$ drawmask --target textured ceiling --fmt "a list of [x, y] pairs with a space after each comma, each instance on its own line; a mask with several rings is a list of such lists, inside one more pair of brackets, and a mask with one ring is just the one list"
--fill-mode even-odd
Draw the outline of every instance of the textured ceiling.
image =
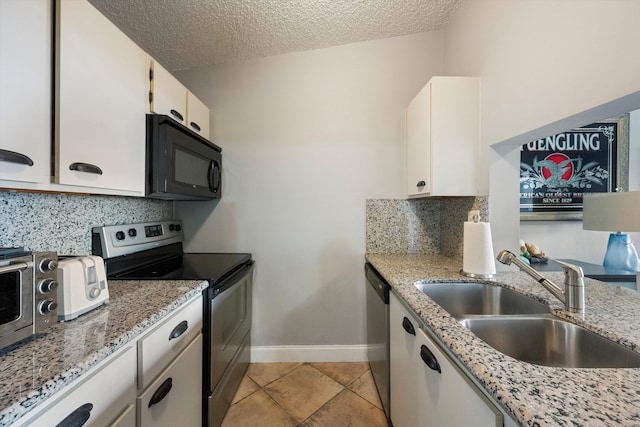
[[460, 0], [89, 0], [103, 13], [157, 60], [170, 70], [177, 70], [276, 55], [290, 52], [308, 50], [420, 32], [442, 29], [456, 10]]

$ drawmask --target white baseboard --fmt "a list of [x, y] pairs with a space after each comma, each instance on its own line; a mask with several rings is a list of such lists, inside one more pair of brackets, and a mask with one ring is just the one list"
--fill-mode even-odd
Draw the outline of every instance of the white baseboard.
[[315, 345], [303, 346], [252, 346], [250, 355], [252, 363], [289, 362], [360, 362], [368, 360], [367, 353], [368, 346], [366, 345], [349, 345], [345, 346], [337, 345], [329, 345], [319, 346]]

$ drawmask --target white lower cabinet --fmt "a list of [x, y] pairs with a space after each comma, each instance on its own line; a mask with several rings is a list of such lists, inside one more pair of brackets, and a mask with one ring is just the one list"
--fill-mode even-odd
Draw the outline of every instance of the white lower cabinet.
[[163, 426], [170, 427], [179, 426], [183, 427], [198, 426], [202, 425], [202, 382], [201, 369], [194, 369], [202, 364], [203, 339], [201, 333], [138, 398], [137, 402], [138, 414], [138, 426], [142, 427], [151, 426], [158, 427]]
[[203, 300], [201, 296], [187, 303], [138, 341], [138, 383], [139, 389], [137, 401], [137, 427], [179, 426], [184, 427], [202, 427], [202, 381], [203, 347], [202, 322], [203, 316]]
[[52, 399], [50, 403], [34, 417], [27, 421], [24, 425], [48, 427], [92, 426], [101, 427], [107, 426], [130, 427], [135, 427], [135, 416], [132, 417], [132, 411], [135, 406], [136, 392], [136, 354], [135, 347], [129, 346], [117, 355], [109, 358], [107, 362], [94, 368], [92, 372], [82, 376], [77, 384], [73, 384], [68, 387], [68, 392], [63, 391], [60, 397]]
[[503, 426], [503, 414], [441, 350], [439, 346], [421, 329], [421, 323], [402, 304], [392, 292], [390, 299], [390, 328], [391, 350], [390, 360], [391, 378], [391, 416], [394, 427], [412, 427], [416, 426], [431, 427], [447, 426], [452, 427], [498, 427]]
[[73, 426], [118, 427], [176, 426], [183, 427], [202, 427], [202, 380], [203, 346], [202, 324], [203, 314], [203, 296], [199, 295], [174, 311], [171, 315], [153, 327], [143, 336], [130, 343], [123, 349], [110, 356], [88, 372], [43, 403], [34, 412], [19, 420], [16, 425], [26, 425], [38, 427], [69, 427]]

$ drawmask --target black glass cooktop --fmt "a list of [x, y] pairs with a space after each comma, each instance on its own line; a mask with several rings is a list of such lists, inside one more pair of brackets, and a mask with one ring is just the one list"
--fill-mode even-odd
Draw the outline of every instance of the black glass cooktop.
[[223, 280], [244, 265], [252, 262], [250, 253], [179, 253], [167, 254], [160, 251], [152, 250], [104, 261], [108, 279], [161, 280], [208, 280], [212, 286]]

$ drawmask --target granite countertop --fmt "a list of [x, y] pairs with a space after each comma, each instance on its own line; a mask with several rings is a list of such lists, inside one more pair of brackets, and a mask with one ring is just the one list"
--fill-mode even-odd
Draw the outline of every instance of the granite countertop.
[[[437, 255], [412, 254], [400, 255], [367, 254], [366, 257], [391, 285], [394, 292], [404, 300], [488, 392], [518, 424], [525, 426], [640, 426], [640, 369], [560, 368], [540, 366], [518, 361], [495, 350], [466, 329], [439, 306], [415, 287], [414, 282], [419, 280], [438, 281], [468, 281], [459, 272], [462, 262]], [[550, 305], [552, 314], [575, 323], [640, 352], [640, 293], [630, 289], [610, 285], [591, 279], [585, 279], [586, 313], [582, 315], [566, 312], [562, 304], [534, 280], [514, 267], [512, 272], [499, 272], [493, 282], [520, 291]], [[555, 283], [563, 284], [563, 273], [544, 273]]]
[[107, 357], [133, 340], [186, 302], [200, 294], [209, 284], [205, 281], [190, 280], [178, 281], [114, 281], [108, 282], [110, 298], [109, 303], [71, 321], [57, 324], [43, 334], [7, 348], [0, 352], [0, 426], [8, 426]]

